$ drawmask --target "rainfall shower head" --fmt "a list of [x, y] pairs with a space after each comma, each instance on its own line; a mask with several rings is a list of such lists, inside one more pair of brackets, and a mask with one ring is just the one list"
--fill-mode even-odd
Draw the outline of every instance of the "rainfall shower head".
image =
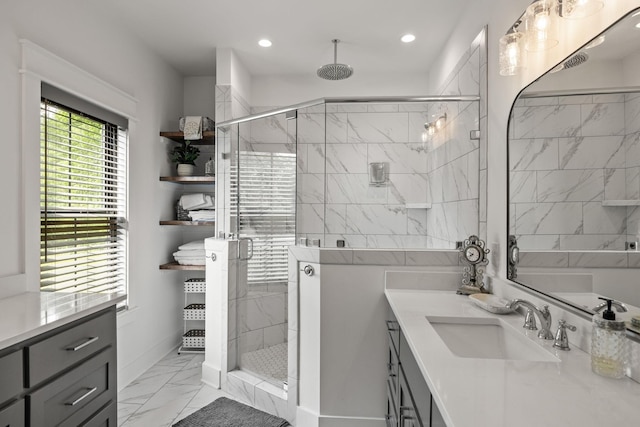
[[337, 45], [340, 41], [337, 39], [333, 39], [331, 43], [334, 43], [334, 63], [321, 66], [317, 71], [317, 75], [321, 78], [328, 80], [341, 80], [349, 78], [353, 73], [353, 68], [349, 65], [337, 63]]

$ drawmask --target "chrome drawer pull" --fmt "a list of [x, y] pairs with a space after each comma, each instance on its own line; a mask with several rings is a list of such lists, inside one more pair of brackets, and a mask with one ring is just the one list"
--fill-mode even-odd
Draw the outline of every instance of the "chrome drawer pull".
[[89, 396], [97, 390], [97, 387], [94, 387], [90, 389], [87, 388], [85, 393], [81, 396], [75, 400], [71, 402], [66, 402], [65, 405], [68, 406], [74, 406], [76, 405]]
[[88, 338], [85, 342], [77, 346], [73, 347], [67, 347], [66, 350], [69, 351], [74, 351], [72, 352], [78, 351], [87, 346], [99, 340], [98, 336], [94, 337], [92, 337]]

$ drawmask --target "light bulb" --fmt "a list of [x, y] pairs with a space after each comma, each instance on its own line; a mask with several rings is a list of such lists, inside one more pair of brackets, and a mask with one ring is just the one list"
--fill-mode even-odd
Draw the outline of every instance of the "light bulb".
[[530, 51], [537, 51], [550, 49], [558, 44], [557, 31], [557, 21], [555, 11], [556, 11], [555, 2], [552, 0], [538, 0], [527, 8], [525, 20], [525, 31], [527, 35], [526, 49]]
[[508, 33], [499, 39], [499, 55], [500, 75], [505, 76], [515, 75], [523, 69], [525, 68], [525, 62], [526, 56], [524, 53], [524, 34], [519, 32], [514, 31]]

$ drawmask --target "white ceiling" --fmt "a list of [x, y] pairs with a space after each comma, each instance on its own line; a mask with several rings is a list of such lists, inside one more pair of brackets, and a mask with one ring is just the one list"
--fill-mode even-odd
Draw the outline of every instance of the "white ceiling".
[[[313, 74], [320, 65], [333, 62], [333, 46], [330, 39], [337, 38], [342, 41], [338, 46], [338, 62], [352, 65], [356, 72], [414, 72], [427, 71], [431, 62], [439, 55], [465, 5], [473, 0], [255, 0], [111, 0], [101, 3], [116, 14], [120, 21], [185, 76], [215, 75], [215, 48], [232, 48], [252, 75], [298, 74]], [[401, 42], [400, 37], [409, 32], [417, 36], [416, 42], [406, 44]], [[259, 47], [257, 43], [260, 38], [269, 38], [274, 44], [269, 48]]]

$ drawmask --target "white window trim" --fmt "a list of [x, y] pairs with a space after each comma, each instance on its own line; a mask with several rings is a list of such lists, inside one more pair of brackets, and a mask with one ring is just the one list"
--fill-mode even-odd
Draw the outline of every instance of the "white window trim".
[[135, 129], [138, 100], [134, 97], [26, 39], [21, 39], [22, 55], [22, 65], [20, 71], [22, 82], [22, 105], [21, 142], [23, 198], [21, 227], [23, 231], [24, 239], [23, 267], [26, 292], [39, 292], [40, 258], [40, 119], [41, 83], [45, 82], [129, 119], [129, 142], [135, 140]]

